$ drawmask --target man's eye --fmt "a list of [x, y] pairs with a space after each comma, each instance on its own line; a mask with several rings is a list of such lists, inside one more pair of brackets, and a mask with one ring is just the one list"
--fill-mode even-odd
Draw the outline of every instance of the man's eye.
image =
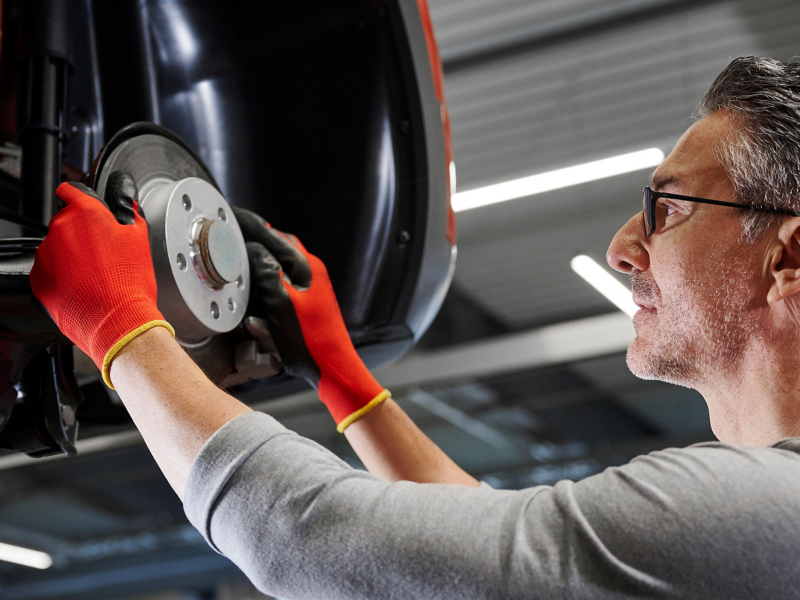
[[675, 206], [662, 200], [659, 203], [666, 216], [669, 216], [674, 213], [678, 210]]

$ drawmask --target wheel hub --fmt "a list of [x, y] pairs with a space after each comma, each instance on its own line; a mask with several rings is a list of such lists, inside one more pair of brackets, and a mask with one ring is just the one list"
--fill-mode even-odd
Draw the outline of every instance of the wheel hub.
[[249, 292], [249, 270], [247, 266], [245, 242], [229, 206], [217, 189], [202, 179], [193, 177], [153, 187], [140, 200], [141, 209], [149, 225], [154, 264], [159, 291], [159, 307], [183, 341], [196, 342], [215, 334], [231, 331], [244, 318]]
[[215, 335], [232, 331], [244, 318], [249, 296], [250, 280], [245, 243], [234, 215], [202, 161], [175, 134], [151, 124], [134, 124], [115, 135], [98, 158], [90, 175], [89, 184], [102, 195], [110, 173], [119, 170], [129, 173], [135, 180], [139, 191], [139, 205], [149, 227], [151, 252], [158, 288], [158, 308], [175, 329], [178, 339], [187, 347], [194, 346]]

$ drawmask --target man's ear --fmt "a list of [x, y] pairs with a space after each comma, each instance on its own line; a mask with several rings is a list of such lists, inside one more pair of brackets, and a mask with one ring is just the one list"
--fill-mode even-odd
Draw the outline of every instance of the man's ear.
[[779, 228], [775, 244], [771, 252], [770, 266], [771, 284], [767, 298], [768, 302], [773, 303], [783, 300], [800, 293], [800, 218], [792, 218], [785, 221]]

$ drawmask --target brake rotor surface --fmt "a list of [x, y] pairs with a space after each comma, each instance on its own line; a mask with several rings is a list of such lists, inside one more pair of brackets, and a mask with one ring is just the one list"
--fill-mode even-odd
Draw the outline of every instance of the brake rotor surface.
[[205, 165], [178, 136], [166, 129], [150, 123], [136, 123], [121, 130], [110, 140], [96, 160], [89, 177], [89, 185], [103, 197], [108, 175], [117, 170], [122, 170], [132, 175], [138, 186], [141, 199], [155, 182], [165, 183], [173, 182], [189, 177], [201, 178], [218, 187], [213, 177]]
[[249, 272], [244, 240], [234, 216], [205, 165], [180, 138], [168, 130], [149, 123], [139, 123], [127, 127], [115, 135], [98, 157], [89, 176], [89, 184], [103, 197], [109, 174], [119, 170], [130, 174], [138, 186], [140, 208], [149, 225], [151, 251], [158, 287], [158, 306], [164, 316], [174, 327], [178, 338], [185, 343], [196, 344], [214, 335], [231, 331], [241, 322], [247, 307], [249, 291]]

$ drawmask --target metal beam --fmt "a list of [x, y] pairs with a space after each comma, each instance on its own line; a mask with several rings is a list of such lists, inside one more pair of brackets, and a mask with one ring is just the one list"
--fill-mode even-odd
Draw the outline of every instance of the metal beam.
[[[473, 379], [592, 358], [625, 351], [636, 336], [631, 319], [621, 312], [567, 322], [525, 332], [505, 335], [433, 351], [415, 352], [397, 362], [374, 370], [375, 375], [382, 384], [397, 393], [403, 389], [462, 379]], [[323, 410], [314, 390], [307, 390], [278, 399], [250, 404], [253, 408], [281, 419]]]
[[435, 351], [415, 353], [403, 360], [375, 371], [376, 377], [388, 388], [401, 388], [459, 379], [475, 379], [505, 373], [569, 362], [625, 351], [636, 335], [630, 318], [621, 312], [615, 313], [558, 324], [527, 332], [506, 335], [477, 342]]
[[[512, 372], [587, 359], [625, 351], [634, 339], [635, 333], [630, 317], [620, 312], [562, 323], [526, 332], [505, 335], [433, 351], [415, 352], [397, 362], [374, 370], [375, 377], [385, 386], [397, 394], [403, 389], [457, 380], [472, 380]], [[276, 400], [252, 404], [253, 408], [267, 413], [279, 419], [288, 418], [321, 409], [315, 390], [308, 390]]]
[[36, 576], [2, 586], [2, 600], [35, 600], [45, 598], [57, 598], [63, 600], [87, 600], [134, 595], [159, 589], [213, 586], [221, 578], [234, 577], [240, 572], [229, 560], [210, 551], [193, 550], [192, 556], [159, 555], [158, 560], [108, 565], [101, 561], [89, 568], [81, 569], [74, 568], [57, 571], [38, 572]]
[[[135, 430], [105, 435], [78, 441], [76, 445], [79, 455], [93, 454], [117, 448], [140, 445], [143, 441], [141, 434]], [[45, 461], [60, 460], [68, 457], [63, 454], [40, 458], [32, 458], [24, 454], [12, 454], [0, 457], [0, 471], [28, 465], [40, 464]]]
[[[505, 335], [439, 350], [414, 353], [395, 363], [375, 370], [375, 375], [383, 385], [397, 393], [407, 388], [465, 379], [472, 380], [505, 373], [569, 362], [625, 351], [633, 340], [635, 334], [630, 318], [619, 312], [558, 324], [527, 332]], [[274, 400], [254, 403], [251, 407], [280, 419], [284, 419], [325, 410], [313, 389]], [[135, 430], [78, 441], [78, 455], [86, 455], [116, 448], [142, 444], [141, 435]], [[33, 459], [21, 454], [0, 457], [0, 471], [48, 460], [61, 460], [63, 456]]]

